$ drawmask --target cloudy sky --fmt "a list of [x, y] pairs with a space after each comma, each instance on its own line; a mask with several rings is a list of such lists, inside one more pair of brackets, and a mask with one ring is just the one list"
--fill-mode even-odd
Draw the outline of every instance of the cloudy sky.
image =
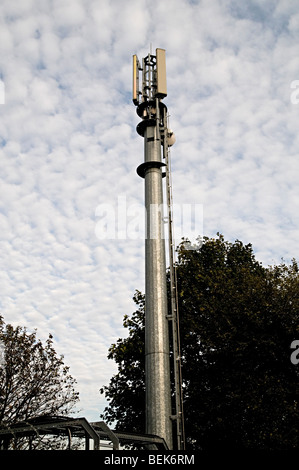
[[[106, 402], [97, 390], [108, 382], [117, 367], [106, 358], [109, 345], [127, 334], [122, 325], [123, 316], [134, 311], [133, 297], [136, 288], [144, 292], [144, 244], [136, 216], [143, 203], [144, 182], [136, 175], [136, 168], [143, 160], [143, 140], [136, 132], [138, 120], [131, 97], [132, 71], [132, 55], [136, 53], [140, 59], [157, 48], [166, 48], [168, 95], [165, 100], [170, 116], [170, 125], [177, 137], [171, 153], [174, 204], [179, 208], [188, 205], [203, 209], [203, 218], [196, 222], [193, 235], [215, 236], [219, 230], [228, 241], [240, 240], [252, 244], [257, 259], [267, 265], [298, 258], [299, 218], [298, 159], [299, 141], [299, 68], [298, 64], [299, 2], [293, 0], [78, 0], [2, 0], [0, 8], [0, 114], [0, 225], [0, 310], [6, 322], [37, 330], [37, 336], [43, 340], [52, 333], [56, 351], [64, 356], [73, 376], [77, 379], [81, 399], [79, 415], [96, 421]], [[114, 236], [101, 234], [104, 210], [111, 214], [116, 225]]]

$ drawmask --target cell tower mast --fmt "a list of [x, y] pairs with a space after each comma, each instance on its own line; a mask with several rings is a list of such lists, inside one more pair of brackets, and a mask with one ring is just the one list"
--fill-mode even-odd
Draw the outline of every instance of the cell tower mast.
[[[145, 249], [145, 372], [146, 398], [146, 433], [157, 435], [164, 438], [169, 448], [173, 449], [172, 428], [173, 419], [177, 420], [178, 449], [184, 448], [183, 443], [182, 425], [181, 391], [178, 366], [180, 359], [178, 347], [177, 309], [172, 298], [171, 307], [171, 315], [168, 316], [166, 274], [166, 262], [163, 207], [163, 189], [162, 178], [166, 175], [168, 208], [170, 208], [170, 194], [168, 158], [168, 147], [172, 145], [174, 137], [167, 129], [167, 109], [162, 99], [167, 96], [166, 75], [166, 61], [164, 49], [156, 49], [156, 55], [148, 54], [140, 63], [136, 55], [133, 56], [133, 101], [137, 108], [137, 113], [141, 120], [137, 127], [137, 131], [144, 139], [144, 161], [137, 169], [137, 174], [145, 180], [145, 200], [146, 222]], [[169, 321], [172, 319], [174, 346], [176, 413], [172, 414], [170, 370]], [[171, 290], [175, 289], [172, 264], [171, 269]], [[172, 251], [170, 251], [170, 263], [173, 263]], [[163, 163], [161, 148], [163, 149], [163, 157], [167, 163]], [[162, 167], [166, 167], [166, 173], [162, 172]], [[170, 211], [168, 221], [171, 225]], [[169, 242], [172, 250], [172, 238]], [[140, 85], [140, 75], [142, 80]]]

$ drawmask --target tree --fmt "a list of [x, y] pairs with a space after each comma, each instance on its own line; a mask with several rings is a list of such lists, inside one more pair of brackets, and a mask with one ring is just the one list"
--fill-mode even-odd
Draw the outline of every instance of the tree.
[[139, 308], [133, 314], [130, 319], [126, 314], [122, 325], [129, 330], [129, 334], [127, 338], [118, 340], [116, 344], [112, 344], [109, 350], [108, 359], [113, 359], [118, 365], [118, 373], [111, 378], [109, 386], [105, 386], [101, 388], [100, 393], [105, 394], [110, 406], [105, 409], [102, 417], [110, 424], [116, 423], [116, 429], [130, 429], [131, 432], [144, 432], [144, 425], [145, 415], [144, 411], [145, 395], [145, 379], [144, 336], [144, 310], [145, 304], [144, 297], [140, 291], [136, 291], [133, 299]]
[[80, 397], [74, 388], [76, 381], [69, 373], [69, 367], [64, 365], [63, 356], [58, 357], [53, 347], [52, 335], [49, 336], [44, 345], [36, 337], [36, 332], [29, 334], [26, 329], [19, 326], [15, 328], [10, 324], [6, 324], [0, 316], [0, 342], [3, 352], [0, 364], [0, 426], [5, 426], [24, 421], [28, 421], [44, 415], [52, 416], [57, 415], [64, 416], [69, 414]]
[[[298, 338], [299, 286], [299, 274], [296, 260], [289, 267], [282, 263], [278, 266], [265, 268], [255, 258], [251, 244], [244, 245], [238, 240], [233, 243], [226, 242], [221, 234], [215, 239], [205, 238], [191, 250], [185, 242], [179, 246], [177, 268], [183, 376], [185, 423], [188, 449], [234, 448], [243, 449], [291, 449], [298, 445], [297, 425], [298, 421], [298, 368], [290, 360], [292, 341]], [[134, 429], [144, 433], [144, 365], [143, 360], [144, 306], [140, 292], [135, 299], [139, 307], [130, 320], [127, 316], [123, 325], [129, 329], [129, 337], [120, 340], [110, 348], [108, 357], [118, 363], [118, 372], [111, 380], [109, 385], [101, 389], [109, 401], [103, 415], [104, 419], [116, 422], [116, 428]]]

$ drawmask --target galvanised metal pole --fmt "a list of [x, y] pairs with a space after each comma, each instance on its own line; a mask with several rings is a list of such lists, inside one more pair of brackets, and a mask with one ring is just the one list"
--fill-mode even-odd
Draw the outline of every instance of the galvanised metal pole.
[[[145, 173], [145, 198], [146, 220], [145, 261], [146, 278], [145, 293], [145, 360], [146, 382], [146, 433], [155, 434], [164, 438], [169, 447], [172, 449], [171, 416], [170, 369], [168, 324], [167, 313], [166, 267], [163, 216], [162, 168], [151, 167]], [[158, 161], [161, 154], [161, 145], [160, 140], [149, 141], [156, 132], [156, 127], [147, 127], [144, 137], [145, 141], [145, 161]]]
[[171, 414], [172, 416], [169, 344], [169, 326], [167, 316], [166, 260], [165, 249], [163, 205], [162, 168], [166, 164], [162, 163], [161, 150], [161, 125], [163, 128], [163, 121], [160, 117], [162, 103], [157, 95], [156, 80], [156, 57], [149, 55], [147, 60], [143, 59], [143, 79], [142, 100], [140, 104], [135, 94], [135, 104], [138, 104], [137, 113], [143, 120], [137, 127], [137, 132], [144, 137], [144, 163], [138, 167], [137, 172], [145, 181], [146, 238], [145, 243], [145, 373], [146, 399], [146, 433], [163, 437], [170, 450], [173, 448]]

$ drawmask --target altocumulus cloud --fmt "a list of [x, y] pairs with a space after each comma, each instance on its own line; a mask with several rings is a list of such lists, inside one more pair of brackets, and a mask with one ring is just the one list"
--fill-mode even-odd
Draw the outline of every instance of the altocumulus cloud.
[[203, 232], [200, 224], [198, 235], [214, 236], [218, 230], [229, 240], [237, 239], [252, 243], [258, 259], [266, 265], [297, 257], [297, 242], [299, 233], [298, 204], [298, 120], [299, 106], [291, 102], [291, 83], [299, 79], [297, 52], [299, 25], [299, 5], [287, 0], [257, 2], [172, 0], [170, 9], [167, 1], [74, 0], [17, 2], [4, 0], [1, 4], [0, 53], [0, 77], [5, 93], [0, 109], [1, 200], [0, 205], [1, 240], [1, 312], [7, 322], [36, 329], [43, 340], [51, 331], [57, 352], [63, 354], [77, 380], [81, 396], [80, 413], [96, 421], [105, 404], [97, 389], [108, 381], [115, 369], [106, 358], [109, 345], [125, 333], [122, 328], [122, 316], [133, 311], [132, 297], [136, 288], [144, 291], [143, 243], [141, 239], [102, 239], [96, 236], [96, 208], [103, 203], [116, 209], [119, 194], [126, 197], [127, 207], [143, 205], [143, 181], [137, 177], [135, 169], [143, 159], [143, 141], [134, 131], [138, 120], [131, 99], [131, 56], [135, 53], [144, 58], [151, 46], [165, 48], [167, 53], [168, 105], [171, 126], [175, 132], [177, 141], [171, 151], [174, 205], [197, 204], [203, 206]]

